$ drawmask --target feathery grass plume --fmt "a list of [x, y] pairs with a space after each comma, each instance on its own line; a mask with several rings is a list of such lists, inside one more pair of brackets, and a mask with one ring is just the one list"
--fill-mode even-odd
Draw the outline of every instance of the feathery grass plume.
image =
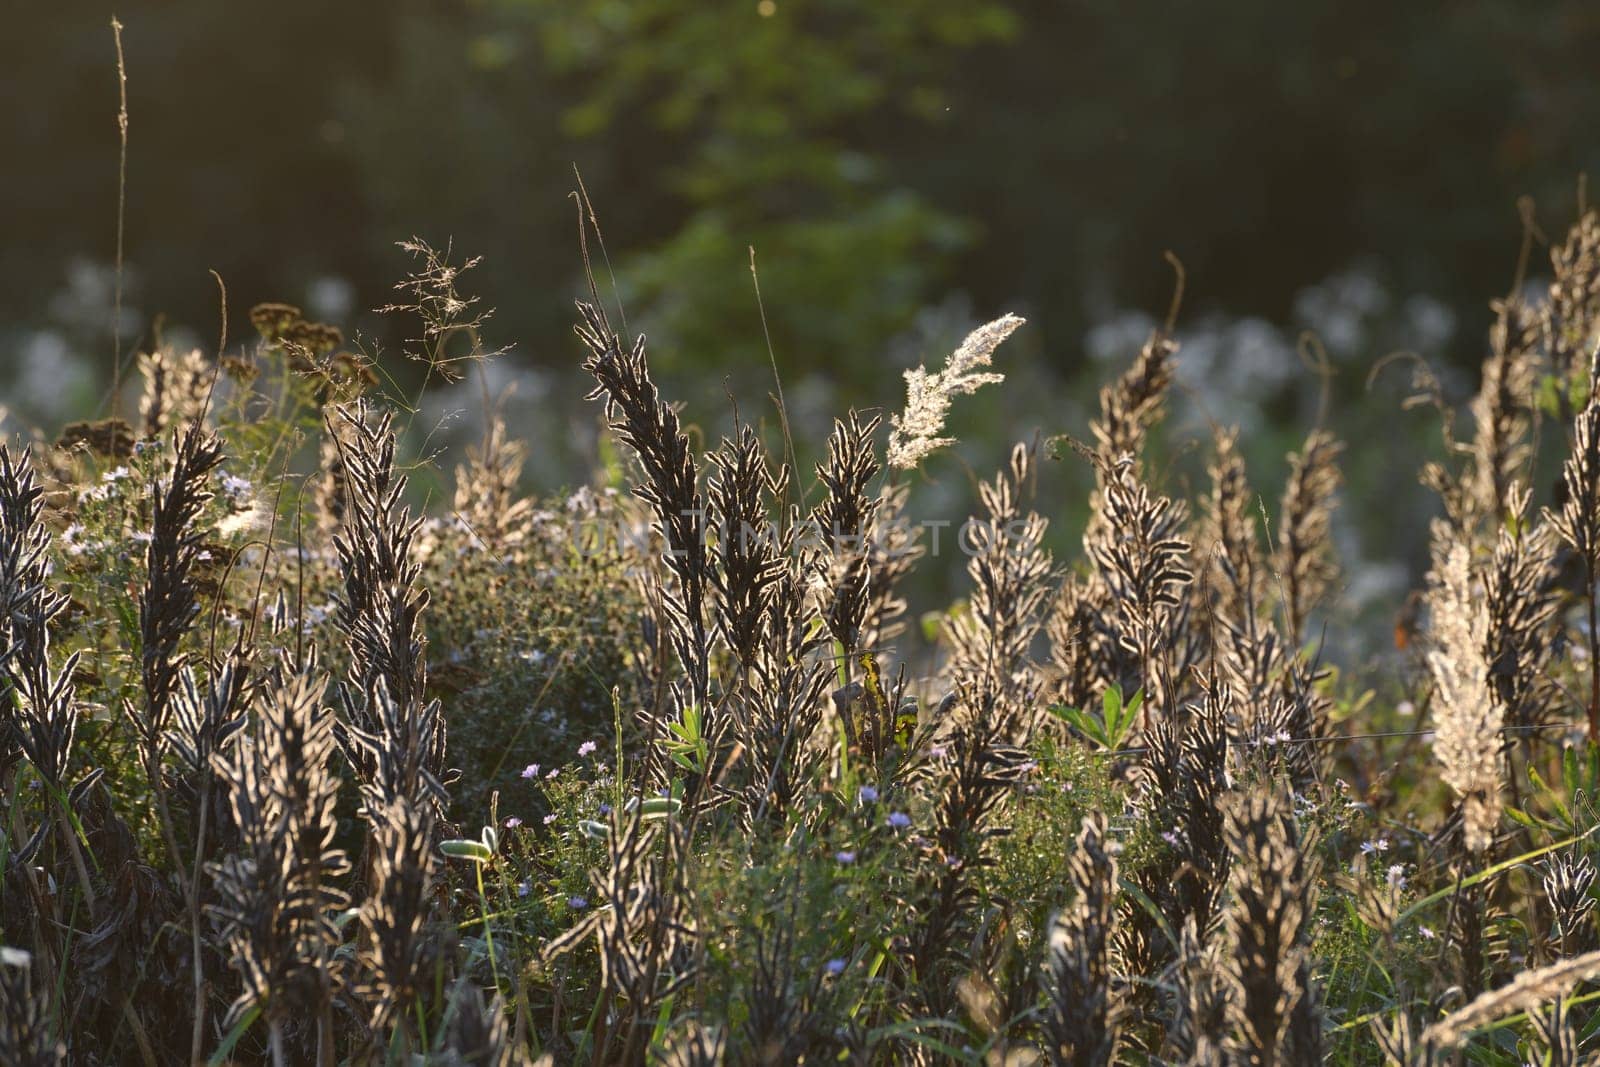
[[1091, 523], [1084, 537], [1085, 549], [1109, 595], [1110, 609], [1104, 622], [1114, 643], [1110, 663], [1124, 694], [1145, 691], [1145, 723], [1152, 705], [1167, 710], [1194, 652], [1188, 632], [1190, 605], [1187, 593], [1194, 576], [1188, 565], [1189, 545], [1182, 534], [1188, 518], [1185, 503], [1152, 493], [1135, 473], [1135, 464], [1124, 461], [1104, 473], [1102, 523]]
[[1553, 279], [1544, 309], [1544, 341], [1553, 370], [1559, 381], [1566, 383], [1585, 369], [1580, 361], [1591, 357], [1600, 327], [1600, 214], [1590, 210], [1573, 225], [1564, 244], [1551, 249]]
[[[1229, 768], [1234, 759], [1229, 745], [1229, 723], [1235, 716], [1231, 691], [1213, 676], [1199, 681], [1204, 699], [1153, 720], [1144, 732], [1143, 759], [1132, 771], [1136, 790], [1132, 799], [1145, 823], [1157, 832], [1165, 845], [1130, 874], [1130, 882], [1155, 908], [1131, 907], [1118, 933], [1118, 950], [1130, 973], [1155, 975], [1171, 964], [1176, 948], [1170, 933], [1191, 917], [1206, 931], [1219, 911], [1229, 859], [1221, 806], [1231, 786]], [[1152, 987], [1136, 983], [1128, 989], [1129, 1011], [1149, 1018], [1159, 1011]]]
[[444, 726], [440, 700], [434, 699], [420, 705], [400, 703], [390, 695], [386, 678], [380, 675], [370, 681], [364, 693], [351, 684], [341, 683], [337, 690], [342, 714], [332, 727], [342, 753], [357, 773], [365, 806], [403, 794], [428, 799], [442, 816], [449, 800], [448, 790], [433, 771], [431, 753], [441, 751]]
[[1476, 514], [1493, 522], [1513, 508], [1512, 491], [1517, 481], [1526, 477], [1525, 470], [1532, 450], [1528, 440], [1532, 424], [1531, 409], [1538, 372], [1531, 310], [1519, 299], [1514, 297], [1494, 302], [1496, 320], [1490, 331], [1491, 353], [1483, 363], [1481, 388], [1469, 407], [1476, 423], [1471, 452], [1471, 496]]
[[44, 995], [34, 992], [32, 977], [32, 956], [29, 952], [9, 947], [0, 947], [0, 1062], [17, 1067], [53, 1067], [67, 1062], [67, 1047], [53, 1036], [55, 1028]]
[[1268, 737], [1278, 738], [1280, 729], [1288, 729], [1292, 712], [1284, 707], [1287, 703], [1286, 688], [1293, 694], [1296, 675], [1292, 675], [1282, 635], [1263, 615], [1263, 606], [1245, 602], [1243, 614], [1237, 621], [1216, 614], [1215, 642], [1218, 661], [1241, 709], [1241, 741], [1258, 742]]
[[1281, 581], [1286, 631], [1292, 646], [1298, 647], [1305, 639], [1304, 622], [1339, 575], [1333, 558], [1330, 531], [1331, 518], [1342, 477], [1337, 461], [1345, 446], [1325, 430], [1317, 429], [1308, 436], [1301, 451], [1290, 456], [1290, 473], [1282, 500], [1278, 543], [1273, 554], [1272, 567]]
[[[1501, 812], [1500, 750], [1505, 708], [1488, 684], [1492, 667], [1487, 661], [1489, 612], [1472, 575], [1469, 546], [1458, 541], [1450, 544], [1430, 574], [1428, 604], [1431, 620], [1431, 646], [1425, 657], [1435, 684], [1435, 754], [1441, 765], [1441, 776], [1460, 798], [1466, 847], [1473, 853], [1482, 853], [1492, 840]], [[1436, 525], [1436, 536], [1444, 529]]]
[[1224, 975], [1225, 966], [1215, 943], [1205, 945], [1192, 916], [1185, 920], [1180, 931], [1176, 977], [1177, 989], [1173, 1016], [1166, 1035], [1165, 1062], [1198, 1065], [1225, 1064], [1228, 1027], [1228, 990]]
[[905, 512], [910, 490], [909, 485], [891, 483], [883, 485], [866, 535], [869, 573], [867, 599], [861, 630], [862, 647], [884, 651], [904, 632], [907, 601], [898, 593], [902, 583], [926, 552], [926, 547], [920, 543], [921, 529], [905, 520]]
[[[5, 613], [0, 619], [0, 678], [9, 692], [0, 692], [0, 758], [0, 786], [16, 801], [16, 752], [20, 750], [49, 789], [55, 812], [55, 827], [70, 859], [88, 914], [95, 915], [98, 898], [71, 814], [102, 774], [102, 769], [92, 770], [68, 789], [67, 776], [80, 713], [74, 681], [81, 655], [74, 651], [57, 670], [50, 665], [50, 624], [67, 608], [67, 598], [48, 589], [50, 537], [42, 522], [44, 499], [27, 449], [16, 457], [0, 442], [0, 607]], [[16, 850], [25, 864], [42, 844], [46, 830], [42, 825], [33, 838]], [[3, 831], [8, 844], [15, 825], [13, 816]], [[5, 873], [0, 864], [0, 888]]]
[[880, 469], [874, 453], [873, 437], [881, 421], [877, 415], [864, 419], [852, 408], [844, 420], [836, 420], [828, 444], [828, 460], [817, 467], [818, 476], [828, 494], [813, 510], [810, 517], [826, 550], [818, 559], [813, 581], [821, 598], [821, 614], [831, 637], [840, 645], [847, 663], [862, 649], [860, 641], [867, 614], [871, 581], [871, 551], [866, 543], [881, 499], [870, 494], [869, 485]]
[[777, 551], [786, 562], [766, 592], [766, 613], [759, 632], [759, 645], [752, 660], [750, 682], [734, 693], [734, 738], [745, 749], [747, 768], [744, 809], [753, 824], [762, 814], [780, 822], [802, 796], [823, 753], [811, 742], [823, 718], [823, 694], [833, 674], [830, 661], [816, 654], [823, 643], [819, 618], [805, 585], [806, 560], [792, 557], [793, 524], [781, 536]]
[[886, 456], [887, 465], [894, 470], [913, 470], [931, 453], [953, 442], [953, 438], [941, 437], [953, 397], [975, 393], [982, 386], [1004, 382], [1004, 375], [980, 370], [990, 366], [993, 353], [1025, 320], [1015, 315], [1008, 314], [972, 331], [948, 359], [944, 368], [930, 375], [923, 365], [903, 373], [907, 388], [907, 401], [903, 414], [891, 416], [891, 429]]
[[1158, 329], [1152, 332], [1132, 366], [1115, 382], [1103, 387], [1099, 395], [1099, 417], [1090, 424], [1101, 460], [1097, 467], [1101, 488], [1115, 479], [1125, 457], [1131, 457], [1137, 475], [1142, 472], [1141, 463], [1148, 431], [1162, 417], [1165, 397], [1172, 379], [1178, 344], [1164, 329]]
[[1574, 420], [1571, 450], [1563, 466], [1564, 501], [1558, 512], [1545, 511], [1547, 520], [1559, 536], [1577, 555], [1583, 568], [1590, 661], [1590, 689], [1587, 713], [1590, 742], [1600, 742], [1600, 610], [1597, 606], [1596, 582], [1600, 580], [1600, 359], [1591, 371], [1589, 401]]
[[741, 672], [741, 682], [729, 696], [733, 737], [746, 754], [740, 771], [744, 818], [753, 822], [763, 815], [781, 820], [790, 810], [819, 754], [809, 743], [822, 715], [822, 693], [831, 673], [814, 654], [821, 644], [815, 611], [806, 594], [805, 576], [811, 552], [797, 546], [798, 512], [791, 507], [780, 527], [769, 523], [769, 511], [784, 494], [789, 475], [785, 467], [774, 476], [755, 430], [744, 424], [735, 439], [725, 439], [712, 460], [718, 468], [709, 488], [711, 513], [718, 530], [717, 567], [711, 572], [718, 632], [733, 653]]
[[[1232, 787], [1228, 768], [1233, 764], [1228, 725], [1237, 718], [1232, 689], [1214, 673], [1201, 681], [1202, 698], [1153, 723], [1146, 734], [1147, 756], [1136, 772], [1140, 804], [1149, 822], [1167, 832], [1168, 856], [1143, 868], [1139, 876], [1148, 896], [1159, 904], [1174, 929], [1188, 916], [1194, 917], [1200, 930], [1208, 930], [1219, 907], [1228, 865], [1228, 847], [1222, 808]], [[1159, 939], [1163, 955], [1172, 948], [1165, 934], [1154, 928], [1145, 932]], [[1152, 917], [1141, 913], [1135, 915], [1136, 925]]]
[[174, 707], [174, 697], [188, 659], [179, 647], [200, 611], [194, 571], [205, 534], [196, 524], [206, 504], [214, 497], [207, 480], [225, 458], [221, 439], [195, 421], [175, 433], [172, 465], [166, 477], [157, 479], [152, 488], [152, 528], [148, 550], [146, 579], [139, 596], [141, 672], [145, 700], [142, 713], [133, 717], [141, 740], [146, 767], [153, 780], [159, 775], [159, 764]]
[[72, 654], [58, 671], [50, 665], [50, 625], [68, 605], [68, 598], [49, 589], [51, 566], [48, 556], [51, 535], [43, 523], [44, 493], [33, 468], [30, 449], [15, 455], [0, 442], [0, 613], [0, 673], [17, 698], [5, 693], [0, 700], [0, 780], [9, 785], [17, 754], [25, 755], [45, 782], [59, 792], [64, 786], [78, 715], [72, 679], [80, 659]]
[[429, 947], [423, 932], [436, 863], [433, 845], [435, 816], [433, 806], [404, 793], [369, 801], [366, 814], [371, 830], [372, 879], [366, 899], [360, 906], [360, 917], [367, 934], [361, 956], [367, 977], [360, 992], [372, 1002], [371, 1028], [381, 1035], [392, 1023], [405, 1032], [409, 1029], [408, 1012], [427, 977], [426, 957]]
[[1549, 940], [1549, 949], [1553, 958], [1566, 958], [1590, 951], [1596, 947], [1596, 934], [1592, 919], [1595, 903], [1596, 868], [1588, 857], [1570, 850], [1549, 858], [1542, 884], [1553, 922]]
[[210, 866], [218, 899], [209, 911], [220, 920], [233, 965], [243, 981], [243, 991], [230, 1007], [224, 1026], [232, 1027], [252, 1008], [259, 1008], [268, 1025], [276, 1062], [284, 1063], [282, 1027], [303, 1010], [322, 1020], [322, 1038], [331, 1057], [331, 1004], [341, 980], [335, 915], [349, 905], [349, 897], [335, 884], [351, 868], [344, 852], [332, 845], [336, 829], [335, 806], [339, 783], [329, 767], [335, 746], [331, 718], [320, 706], [327, 679], [297, 672], [282, 684], [271, 687], [259, 704], [255, 727], [242, 742], [212, 756], [213, 765], [227, 786], [231, 813], [240, 838], [239, 851]]
[[447, 802], [446, 733], [438, 702], [426, 699], [426, 640], [420, 620], [431, 598], [421, 583], [414, 545], [421, 522], [402, 501], [407, 479], [395, 470], [396, 437], [388, 410], [375, 416], [365, 399], [334, 409], [340, 424], [336, 436], [347, 479], [348, 498], [344, 529], [333, 538], [343, 580], [343, 594], [338, 600], [337, 622], [349, 639], [350, 666], [347, 680], [338, 687], [346, 721], [334, 725], [335, 736], [370, 796], [392, 797], [397, 789], [413, 796], [430, 795], [441, 808]]
[[1213, 438], [1214, 453], [1208, 468], [1212, 488], [1204, 501], [1201, 531], [1196, 540], [1197, 560], [1204, 560], [1207, 581], [1198, 584], [1202, 591], [1209, 594], [1209, 608], [1224, 620], [1238, 626], [1255, 606], [1259, 596], [1257, 585], [1262, 570], [1260, 545], [1254, 514], [1255, 498], [1248, 481], [1244, 459], [1237, 449], [1238, 427], [1217, 429]]
[[1249, 791], [1232, 797], [1225, 806], [1226, 830], [1234, 867], [1229, 878], [1230, 899], [1224, 916], [1229, 942], [1225, 975], [1230, 991], [1228, 1013], [1232, 1026], [1230, 1062], [1257, 1065], [1321, 1063], [1322, 1016], [1311, 974], [1310, 928], [1316, 893], [1315, 833], [1299, 826], [1288, 789], [1280, 783], [1262, 783]]
[[982, 897], [976, 878], [993, 863], [993, 842], [1010, 831], [998, 818], [1005, 803], [1026, 779], [1033, 766], [1027, 750], [1012, 743], [1024, 731], [1023, 710], [1006, 702], [984, 709], [958, 688], [935, 726], [947, 757], [935, 769], [918, 765], [916, 776], [925, 779], [936, 801], [932, 815], [930, 854], [943, 861], [919, 872], [912, 898], [917, 924], [909, 938], [909, 970], [916, 975], [920, 996], [930, 1011], [942, 1015], [954, 1007], [952, 985], [941, 972]]
[[204, 417], [214, 377], [212, 367], [198, 348], [180, 356], [172, 350], [165, 349], [138, 355], [138, 368], [144, 383], [140, 404], [143, 436], [147, 439], [160, 439], [174, 427], [188, 424]]
[[1070, 906], [1056, 913], [1050, 921], [1045, 969], [1047, 1004], [1044, 1021], [1050, 1063], [1078, 1067], [1103, 1067], [1115, 1061], [1124, 1011], [1120, 991], [1113, 986], [1113, 942], [1117, 921], [1117, 888], [1118, 868], [1115, 845], [1109, 841], [1104, 814], [1091, 812], [1085, 819], [1067, 870], [1076, 896]]
[[1034, 450], [1020, 443], [1013, 448], [1009, 469], [979, 488], [984, 517], [966, 525], [969, 576], [973, 583], [968, 612], [953, 619], [949, 627], [952, 655], [951, 676], [976, 707], [987, 710], [1009, 701], [1021, 708], [1032, 707], [1040, 686], [1029, 650], [1042, 622], [1051, 592], [1048, 583], [1052, 565], [1049, 554], [1041, 547], [1047, 523], [1039, 514], [1023, 510], [1022, 499], [1033, 473]]
[[1420, 1042], [1429, 1063], [1439, 1062], [1441, 1056], [1465, 1043], [1472, 1031], [1510, 1015], [1532, 1009], [1541, 1004], [1566, 995], [1575, 985], [1600, 977], [1600, 951], [1594, 951], [1537, 969], [1523, 971], [1505, 985], [1481, 994], [1465, 1006], [1427, 1027], [1421, 1035]]
[[194, 860], [187, 888], [191, 934], [191, 962], [195, 999], [191, 1055], [198, 1059], [204, 1041], [206, 996], [204, 934], [201, 927], [203, 887], [201, 865], [218, 850], [218, 841], [240, 839], [240, 828], [229, 820], [230, 804], [214, 792], [219, 779], [215, 767], [219, 756], [231, 747], [246, 723], [253, 684], [245, 635], [242, 631], [231, 650], [212, 669], [209, 687], [203, 696], [194, 669], [186, 663], [174, 695], [176, 729], [167, 731], [167, 743], [177, 757], [179, 769], [172, 782], [181, 799], [187, 803], [192, 817]]
[[196, 800], [213, 770], [213, 756], [229, 747], [247, 721], [246, 707], [251, 695], [250, 654], [242, 634], [215, 668], [204, 693], [191, 665], [185, 665], [173, 695], [175, 728], [167, 732], [167, 744], [177, 758], [182, 772], [177, 780], [190, 800]]
[[593, 1047], [597, 1063], [641, 1063], [661, 1007], [698, 974], [697, 952], [700, 936], [693, 923], [688, 867], [688, 831], [678, 819], [648, 822], [636, 812], [613, 815], [608, 836], [608, 860], [604, 868], [590, 876], [599, 899], [573, 927], [547, 944], [542, 957], [548, 963], [593, 938], [599, 957], [601, 985], [597, 1031]]
[[715, 567], [709, 574], [714, 594], [717, 632], [732, 650], [741, 670], [748, 670], [755, 661], [777, 584], [786, 565], [777, 552], [777, 532], [769, 527], [768, 504], [782, 494], [788, 470], [774, 476], [768, 466], [765, 450], [754, 430], [747, 423], [739, 428], [735, 439], [725, 439], [712, 458], [717, 471], [707, 487], [712, 518], [718, 532]]
[[575, 330], [591, 354], [582, 365], [598, 382], [587, 398], [603, 401], [611, 430], [636, 453], [647, 479], [632, 491], [655, 512], [655, 529], [666, 543], [665, 564], [676, 580], [676, 589], [665, 594], [673, 644], [688, 679], [690, 703], [709, 708], [710, 641], [705, 616], [710, 581], [705, 512], [699, 489], [696, 465], [675, 410], [661, 398], [649, 372], [643, 334], [626, 351], [601, 309], [579, 302], [581, 319]]
[[1549, 668], [1559, 630], [1555, 587], [1558, 571], [1555, 559], [1556, 539], [1548, 522], [1530, 528], [1527, 518], [1529, 491], [1515, 482], [1507, 488], [1505, 522], [1499, 525], [1494, 552], [1483, 581], [1488, 620], [1484, 658], [1490, 666], [1489, 682], [1510, 726], [1525, 727], [1545, 723], [1553, 699]]
[[490, 415], [481, 443], [468, 447], [468, 462], [455, 468], [454, 514], [469, 525], [471, 533], [496, 555], [504, 557], [518, 549], [528, 536], [534, 501], [518, 494], [521, 475], [527, 452], [526, 443], [507, 439], [504, 419], [497, 413]]
[[[414, 312], [422, 322], [422, 335], [407, 341], [418, 348], [405, 350], [406, 358], [426, 364], [429, 375], [437, 374], [446, 383], [456, 383], [465, 376], [461, 364], [484, 361], [505, 351], [484, 352], [479, 343], [479, 331], [493, 314], [493, 309], [479, 308], [480, 298], [462, 292], [459, 285], [462, 276], [482, 263], [482, 257], [473, 257], [458, 263], [451, 263], [453, 248], [448, 244], [441, 252], [414, 235], [396, 246], [410, 254], [416, 267], [392, 288], [404, 295], [404, 302], [385, 306], [378, 310], [385, 313]], [[466, 351], [452, 350], [450, 342], [459, 335], [470, 341]]]
[[1069, 707], [1084, 707], [1099, 696], [1105, 685], [1103, 664], [1106, 659], [1098, 646], [1104, 643], [1102, 619], [1108, 607], [1105, 585], [1068, 572], [1055, 598], [1045, 624], [1045, 631], [1048, 642], [1048, 667], [1045, 680], [1050, 694], [1056, 701]]

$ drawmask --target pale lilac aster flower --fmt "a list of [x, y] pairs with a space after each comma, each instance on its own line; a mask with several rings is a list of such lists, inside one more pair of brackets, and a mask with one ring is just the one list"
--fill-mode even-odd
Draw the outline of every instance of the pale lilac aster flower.
[[522, 825], [522, 820], [518, 817], [513, 816], [507, 818], [504, 824], [506, 829], [513, 829]]
[[847, 965], [847, 961], [842, 958], [835, 958], [828, 961], [825, 966], [826, 973], [830, 976], [837, 976], [843, 972]]
[[904, 829], [910, 826], [912, 820], [908, 814], [901, 812], [894, 812], [889, 815], [887, 822], [890, 827], [898, 829]]
[[590, 740], [582, 743], [578, 749], [578, 756], [583, 757], [590, 755], [597, 750], [597, 745], [595, 741]]
[[581, 910], [588, 907], [588, 902], [584, 897], [578, 896], [570, 896], [567, 902], [569, 908], [575, 910]]
[[846, 865], [853, 864], [856, 860], [857, 856], [856, 852], [848, 850], [841, 850], [835, 854], [835, 859], [838, 863]]
[[543, 820], [544, 825], [549, 826], [553, 824], [557, 821], [557, 815], [553, 812], [546, 815]]
[[520, 776], [524, 779], [532, 779], [538, 777], [541, 769], [539, 763], [531, 763], [524, 768]]
[[870, 785], [864, 785], [860, 787], [858, 795], [859, 800], [864, 803], [876, 802], [879, 798], [879, 793], [877, 789]]

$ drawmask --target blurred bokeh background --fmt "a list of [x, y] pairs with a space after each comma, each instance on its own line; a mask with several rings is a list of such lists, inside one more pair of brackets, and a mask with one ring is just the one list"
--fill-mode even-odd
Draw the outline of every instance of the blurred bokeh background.
[[[374, 313], [410, 264], [394, 243], [415, 234], [483, 261], [467, 286], [495, 310], [484, 339], [513, 349], [489, 369], [494, 390], [513, 385], [512, 428], [536, 442], [530, 478], [545, 489], [583, 481], [592, 462], [595, 411], [580, 402], [570, 300], [582, 292], [573, 189], [580, 170], [606, 238], [605, 291], [652, 340], [654, 365], [691, 420], [715, 433], [739, 396], [743, 414], [770, 415], [771, 367], [749, 267], [754, 247], [772, 345], [799, 437], [817, 441], [844, 406], [899, 408], [904, 368], [941, 359], [972, 325], [1012, 310], [1030, 319], [997, 361], [1012, 380], [957, 407], [962, 448], [933, 462], [915, 508], [926, 514], [958, 512], [1013, 438], [1085, 430], [1096, 384], [1128, 360], [1171, 300], [1170, 248], [1189, 272], [1180, 325], [1183, 403], [1166, 438], [1176, 477], [1192, 477], [1209, 420], [1241, 424], [1260, 490], [1273, 500], [1291, 448], [1322, 410], [1354, 446], [1341, 535], [1353, 612], [1398, 601], [1421, 561], [1402, 554], [1428, 513], [1414, 471], [1438, 439], [1437, 420], [1398, 411], [1403, 373], [1366, 390], [1367, 369], [1388, 352], [1411, 349], [1435, 364], [1454, 400], [1473, 389], [1493, 298], [1511, 285], [1521, 236], [1517, 197], [1532, 196], [1542, 233], [1557, 237], [1575, 213], [1580, 175], [1600, 162], [1599, 8], [1587, 0], [1418, 2], [1230, 0], [1198, 5], [1130, 0], [766, 0], [707, 4], [701, 0], [126, 0], [115, 11], [125, 25], [130, 120], [123, 339], [215, 344], [217, 270], [227, 282], [238, 339], [251, 303], [287, 300], [381, 353], [400, 348], [407, 325]], [[0, 206], [0, 393], [14, 421], [50, 427], [102, 404], [110, 365], [117, 184], [117, 80], [108, 7], [81, 2], [18, 6], [0, 38]], [[431, 411], [461, 435], [471, 433], [480, 382], [430, 394]], [[1046, 495], [1063, 543], [1070, 540], [1082, 474], [1069, 458]], [[1296, 353], [1306, 330], [1320, 338], [1334, 371], [1326, 386]]]

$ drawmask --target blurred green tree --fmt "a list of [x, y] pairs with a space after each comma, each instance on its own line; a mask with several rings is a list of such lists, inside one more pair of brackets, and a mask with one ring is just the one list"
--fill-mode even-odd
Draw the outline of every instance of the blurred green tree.
[[[1012, 37], [1018, 24], [1003, 4], [989, 0], [921, 0], [884, 6], [839, 0], [712, 5], [676, 0], [634, 4], [609, 0], [489, 0], [466, 19], [422, 15], [405, 26], [392, 76], [346, 97], [354, 145], [386, 177], [373, 182], [383, 215], [435, 220], [445, 191], [447, 210], [473, 220], [472, 231], [493, 235], [492, 216], [514, 203], [517, 220], [536, 224], [489, 237], [511, 246], [531, 239], [561, 241], [545, 258], [556, 273], [543, 280], [569, 294], [577, 242], [568, 161], [578, 164], [614, 253], [623, 303], [650, 325], [664, 369], [685, 353], [694, 367], [730, 367], [762, 334], [749, 274], [749, 247], [755, 246], [778, 352], [798, 363], [845, 371], [909, 321], [975, 231], [965, 219], [910, 188], [888, 155], [889, 135], [934, 137], [947, 100], [944, 89], [968, 49]], [[428, 142], [396, 170], [395, 147], [425, 114]], [[453, 34], [466, 68], [428, 61]], [[602, 287], [608, 280], [598, 247], [591, 246]], [[453, 183], [443, 169], [467, 176]]]

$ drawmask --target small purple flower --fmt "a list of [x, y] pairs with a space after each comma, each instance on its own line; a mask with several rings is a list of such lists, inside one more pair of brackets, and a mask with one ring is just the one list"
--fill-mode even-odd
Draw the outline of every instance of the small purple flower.
[[597, 743], [591, 740], [582, 743], [578, 749], [578, 755], [581, 757], [589, 756], [597, 750]]
[[876, 802], [879, 798], [879, 793], [877, 789], [870, 785], [864, 785], [859, 788], [858, 798], [861, 803], [869, 803]]
[[544, 825], [549, 826], [555, 823], [558, 817], [553, 811], [552, 813], [546, 815], [543, 820]]
[[530, 895], [532, 888], [530, 881], [526, 880], [520, 882], [517, 888], [517, 893], [519, 897], [524, 898]]
[[588, 902], [584, 897], [578, 896], [570, 896], [567, 901], [568, 907], [573, 910], [582, 910], [588, 907]]
[[1177, 848], [1180, 844], [1180, 838], [1174, 829], [1161, 832], [1160, 836], [1170, 847]]
[[559, 774], [559, 768], [551, 768], [545, 775], [546, 780], [553, 780], [557, 778]]
[[830, 976], [836, 977], [844, 971], [847, 965], [847, 961], [842, 958], [835, 958], [829, 960], [825, 965], [825, 971]]
[[848, 865], [853, 864], [856, 860], [857, 856], [856, 852], [848, 850], [841, 850], [835, 854], [835, 860], [842, 865]]
[[513, 829], [522, 825], [522, 820], [518, 817], [513, 816], [506, 819], [504, 825], [506, 829]]
[[904, 829], [909, 827], [912, 821], [909, 815], [903, 812], [894, 812], [889, 815], [887, 822], [890, 827], [897, 829]]
[[538, 777], [541, 769], [539, 763], [531, 763], [524, 768], [520, 776], [524, 779], [533, 779]]
[[598, 807], [599, 814], [603, 816], [611, 814], [613, 810], [612, 806], [608, 802], [601, 801]]
[[931, 746], [929, 750], [930, 758], [936, 760], [943, 760], [947, 758], [947, 748], [942, 745]]

